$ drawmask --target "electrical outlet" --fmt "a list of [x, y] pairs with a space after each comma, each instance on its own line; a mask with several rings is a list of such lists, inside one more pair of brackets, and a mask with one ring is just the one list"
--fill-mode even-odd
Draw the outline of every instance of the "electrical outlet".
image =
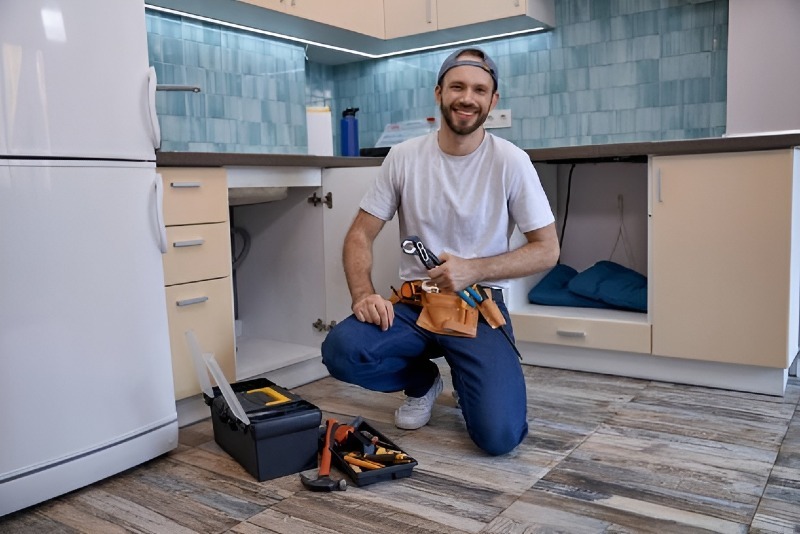
[[511, 109], [495, 109], [490, 112], [484, 125], [485, 128], [508, 128], [512, 126]]

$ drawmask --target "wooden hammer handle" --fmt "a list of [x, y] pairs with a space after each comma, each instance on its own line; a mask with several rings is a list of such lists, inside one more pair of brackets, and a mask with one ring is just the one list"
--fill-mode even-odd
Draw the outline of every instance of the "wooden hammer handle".
[[331, 436], [333, 428], [336, 424], [336, 419], [328, 419], [326, 422], [326, 431], [320, 458], [318, 473], [319, 477], [329, 476], [331, 465]]

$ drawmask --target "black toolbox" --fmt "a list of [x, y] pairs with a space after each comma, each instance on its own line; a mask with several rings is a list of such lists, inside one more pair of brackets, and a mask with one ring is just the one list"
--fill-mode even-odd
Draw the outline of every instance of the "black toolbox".
[[259, 378], [229, 384], [245, 414], [250, 424], [245, 424], [229, 406], [218, 387], [213, 387], [213, 398], [204, 393], [205, 403], [210, 406], [214, 437], [219, 446], [245, 468], [257, 481], [264, 481], [317, 467], [318, 438], [321, 415], [319, 408], [282, 388], [265, 378]]
[[405, 454], [397, 445], [373, 427], [359, 417], [351, 424], [357, 431], [348, 437], [346, 441], [340, 445], [335, 443], [331, 443], [332, 459], [333, 463], [351, 479], [355, 485], [360, 487], [379, 482], [403, 478], [411, 476], [413, 468], [419, 463], [412, 458], [408, 457], [409, 462], [396, 465], [388, 465], [379, 469], [362, 469], [360, 472], [356, 470], [344, 458], [350, 452], [359, 452], [363, 454], [375, 454], [375, 448], [370, 441], [369, 436], [377, 437], [377, 445]]

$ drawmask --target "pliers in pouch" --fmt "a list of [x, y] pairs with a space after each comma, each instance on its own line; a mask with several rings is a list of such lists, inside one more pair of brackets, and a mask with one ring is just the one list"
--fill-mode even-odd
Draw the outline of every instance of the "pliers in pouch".
[[[442, 264], [438, 257], [427, 249], [418, 236], [409, 236], [400, 244], [403, 252], [410, 255], [416, 254], [426, 269], [430, 270]], [[485, 289], [476, 285], [473, 285], [455, 293], [472, 308], [478, 308], [483, 301], [488, 299], [488, 295], [485, 294]], [[522, 360], [521, 355], [514, 342], [504, 327], [505, 321], [498, 325], [501, 332], [507, 340], [520, 360]]]

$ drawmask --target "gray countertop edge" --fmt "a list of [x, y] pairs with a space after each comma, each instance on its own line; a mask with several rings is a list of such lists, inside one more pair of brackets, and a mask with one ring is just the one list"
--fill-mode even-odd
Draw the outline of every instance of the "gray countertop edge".
[[[712, 153], [768, 150], [800, 146], [800, 132], [783, 134], [685, 140], [623, 143], [532, 149], [525, 150], [533, 162], [561, 163], [644, 159], [649, 156], [682, 155]], [[205, 167], [245, 166], [280, 167], [304, 167], [337, 168], [379, 166], [383, 161], [383, 157], [349, 157], [273, 154], [214, 153], [209, 152], [157, 152], [156, 166]]]

